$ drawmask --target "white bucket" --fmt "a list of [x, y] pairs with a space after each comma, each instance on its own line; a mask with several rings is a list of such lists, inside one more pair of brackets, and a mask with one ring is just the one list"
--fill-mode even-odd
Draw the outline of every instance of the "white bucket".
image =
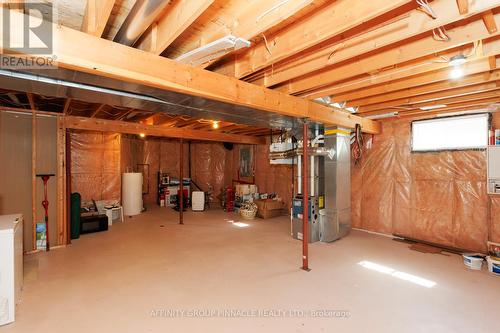
[[487, 259], [488, 266], [488, 270], [492, 273], [496, 275], [500, 275], [500, 260], [496, 260], [488, 256]]
[[465, 253], [467, 254], [463, 254], [464, 264], [469, 268], [473, 270], [481, 270], [484, 259], [484, 257], [479, 254], [473, 253]]

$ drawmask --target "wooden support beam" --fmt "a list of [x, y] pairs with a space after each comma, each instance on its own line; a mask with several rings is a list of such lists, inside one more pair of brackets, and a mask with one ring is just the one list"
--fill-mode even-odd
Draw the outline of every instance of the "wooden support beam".
[[[256, 1], [234, 0], [222, 2], [218, 0], [206, 10], [188, 31], [184, 34], [182, 39], [177, 39], [172, 45], [172, 49], [168, 56], [174, 58], [182, 54], [193, 50], [230, 34], [234, 36], [243, 38], [255, 43], [263, 39], [263, 35], [282, 29], [291, 22], [298, 20], [319, 9], [329, 0], [296, 0], [292, 1], [284, 0], [260, 0]], [[199, 66], [204, 67], [211, 63], [208, 62]]]
[[443, 108], [425, 111], [417, 109], [415, 110], [400, 111], [398, 117], [402, 118], [407, 117], [423, 116], [440, 115], [448, 113], [470, 112], [475, 110], [479, 112], [487, 110], [488, 106], [494, 103], [498, 103], [498, 97], [487, 99], [472, 101], [454, 104]]
[[[244, 106], [263, 111], [291, 117], [305, 118], [328, 125], [336, 125], [349, 128], [354, 128], [356, 123], [361, 124], [363, 131], [370, 133], [380, 133], [380, 124], [376, 122], [339, 111], [316, 103], [244, 82], [205, 70], [181, 64], [169, 59], [99, 38], [62, 26], [54, 25], [54, 54], [57, 58], [57, 67], [74, 70], [165, 90], [177, 92], [232, 104]], [[14, 28], [22, 18], [20, 14], [11, 11], [10, 23]], [[14, 50], [5, 47], [4, 51], [14, 55]], [[30, 55], [15, 55], [26, 59]], [[16, 29], [12, 28], [10, 32], [19, 33]], [[4, 36], [0, 36], [2, 44]]]
[[[312, 52], [306, 55], [302, 54], [293, 60], [280, 64], [276, 64], [248, 81], [269, 87], [286, 81], [324, 68], [361, 55], [386, 46], [400, 42], [404, 40], [465, 18], [454, 10], [450, 10], [455, 0], [439, 0], [432, 3], [432, 8], [438, 18], [434, 19], [416, 9], [403, 17], [381, 25], [377, 28], [355, 36], [351, 38], [343, 39], [327, 47]], [[500, 5], [497, 0], [488, 0], [473, 3], [468, 16], [475, 15]]]
[[440, 101], [446, 98], [471, 95], [477, 93], [490, 91], [498, 89], [499, 81], [492, 81], [494, 82], [481, 83], [476, 85], [459, 87], [457, 88], [413, 96], [403, 99], [395, 100], [378, 104], [367, 105], [358, 109], [358, 113], [364, 115], [364, 113], [379, 110], [383, 110], [401, 108], [436, 101]]
[[90, 118], [93, 118], [97, 116], [102, 110], [106, 105], [107, 104], [102, 104], [100, 105], [91, 113]]
[[460, 14], [462, 15], [466, 15], [468, 13], [469, 7], [469, 3], [468, 5], [469, 0], [456, 0], [456, 3]]
[[71, 112], [70, 111], [71, 98], [67, 98], [65, 101], [65, 103], [63, 109], [63, 114], [68, 114], [68, 116]]
[[384, 0], [372, 0], [370, 1], [336, 1], [314, 12], [300, 21], [290, 25], [255, 45], [246, 52], [236, 55], [235, 76], [240, 78], [271, 65], [292, 55], [296, 54], [345, 32], [399, 7], [412, 2], [403, 0], [388, 1]]
[[32, 93], [27, 93], [27, 97], [30, 105], [30, 108], [33, 110], [37, 110], [37, 109], [34, 97]]
[[[354, 60], [346, 64], [331, 68], [323, 71], [316, 74], [292, 80], [288, 83], [281, 86], [277, 89], [285, 93], [293, 94], [303, 96], [312, 99], [325, 96], [324, 94], [325, 88], [337, 82], [383, 68], [397, 64], [415, 60], [419, 58], [445, 51], [468, 43], [487, 38], [491, 36], [485, 28], [481, 20], [477, 20], [446, 31], [451, 40], [450, 42], [445, 43], [435, 40], [432, 36], [424, 37], [414, 41], [359, 59]], [[500, 14], [496, 14], [494, 19], [500, 21]]]
[[488, 105], [500, 102], [500, 91], [495, 91], [491, 92], [477, 94], [476, 99], [469, 96], [465, 96], [449, 98], [427, 103], [425, 103], [425, 106], [444, 105], [446, 106], [430, 110], [421, 110], [419, 105], [412, 105], [406, 108], [402, 108], [394, 109], [388, 108], [384, 110], [380, 110], [363, 113], [363, 116], [372, 116], [394, 111], [398, 111], [399, 116], [414, 114], [425, 114], [433, 111], [437, 112], [445, 110], [451, 111], [455, 111], [458, 109], [474, 108], [480, 106]]
[[500, 80], [500, 69], [492, 72], [486, 72], [473, 75], [455, 81], [453, 80], [446, 80], [425, 85], [418, 86], [388, 93], [350, 101], [347, 106], [360, 106], [359, 112], [373, 108], [400, 105], [409, 101], [412, 97], [426, 94], [439, 92], [440, 93], [447, 91], [454, 90], [459, 88], [464, 89], [472, 89], [469, 87], [484, 83], [493, 82]]
[[123, 113], [114, 119], [114, 120], [118, 120], [119, 121], [123, 120], [129, 115], [133, 112], [137, 110], [134, 109], [131, 109], [127, 110]]
[[87, 0], [87, 4], [81, 30], [84, 32], [97, 37], [101, 37], [106, 27], [107, 22], [111, 14], [113, 7], [115, 3], [115, 0]]
[[222, 142], [229, 142], [245, 144], [265, 144], [265, 140], [256, 137], [239, 135], [234, 135], [222, 133], [215, 131], [206, 131], [177, 128], [167, 128], [160, 126], [147, 125], [136, 123], [125, 122], [83, 117], [65, 116], [65, 123], [66, 127], [71, 129], [88, 130], [129, 134], [139, 134], [143, 133], [149, 136], [176, 138], [183, 138], [189, 140], [211, 141]]
[[[330, 91], [340, 92], [331, 96], [332, 100], [336, 102], [342, 102], [347, 101], [350, 106], [356, 106], [358, 102], [352, 102], [355, 100], [362, 100], [380, 95], [385, 95], [397, 91], [415, 88], [421, 86], [444, 81], [448, 81], [450, 77], [450, 66], [446, 63], [430, 63], [428, 67], [426, 64], [419, 66], [414, 66], [419, 69], [423, 68], [426, 70], [432, 68], [437, 68], [437, 70], [427, 71], [421, 74], [408, 70], [401, 70], [404, 76], [396, 75], [392, 75], [392, 70], [386, 76], [380, 77], [375, 76], [373, 79], [354, 81], [350, 87], [354, 87], [356, 89], [344, 92], [348, 86], [333, 87]], [[489, 63], [487, 59], [480, 59], [463, 65], [464, 77], [458, 81], [461, 82], [468, 80], [476, 74], [490, 71]], [[499, 53], [500, 51], [500, 44], [496, 43]], [[448, 83], [452, 85], [453, 81]], [[387, 78], [388, 82], [384, 82]]]
[[57, 147], [56, 151], [57, 155], [57, 170], [56, 174], [57, 180], [57, 241], [58, 245], [65, 245], [68, 243], [67, 234], [67, 226], [68, 224], [66, 219], [67, 215], [66, 186], [66, 157], [65, 153], [66, 149], [66, 128], [64, 124], [64, 116], [57, 116]]
[[199, 0], [195, 1], [189, 0], [181, 0], [173, 2], [163, 16], [144, 33], [140, 39], [135, 45], [138, 49], [144, 50], [159, 55], [188, 27], [215, 1], [213, 0]]
[[482, 17], [484, 23], [489, 33], [492, 34], [496, 33], [498, 31], [497, 24], [496, 24], [493, 12], [490, 10], [486, 12], [485, 12]]
[[36, 110], [33, 106], [31, 110], [32, 116], [32, 120], [31, 124], [32, 128], [31, 153], [31, 162], [32, 170], [31, 174], [32, 180], [32, 193], [31, 197], [32, 201], [32, 250], [36, 250], [36, 234], [37, 212], [37, 187], [36, 185], [37, 181], [36, 177], [37, 171], [36, 165], [37, 157], [37, 114]]
[[497, 67], [497, 61], [496, 56], [489, 56], [488, 59], [490, 67], [490, 70], [495, 70]]

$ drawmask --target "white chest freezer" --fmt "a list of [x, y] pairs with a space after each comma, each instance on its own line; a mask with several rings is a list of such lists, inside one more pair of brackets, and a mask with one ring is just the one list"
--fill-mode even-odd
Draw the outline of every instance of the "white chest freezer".
[[21, 214], [5, 215], [0, 216], [0, 325], [4, 325], [15, 321], [15, 308], [16, 304], [20, 299], [23, 282], [23, 219]]

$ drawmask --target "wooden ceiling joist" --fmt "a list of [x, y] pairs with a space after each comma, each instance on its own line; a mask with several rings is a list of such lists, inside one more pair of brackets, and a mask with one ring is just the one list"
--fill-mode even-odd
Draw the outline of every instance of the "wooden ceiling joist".
[[421, 116], [426, 117], [439, 115], [437, 116], [445, 115], [451, 113], [473, 112], [484, 112], [488, 110], [492, 103], [498, 103], [498, 98], [496, 97], [494, 98], [464, 102], [451, 105], [442, 108], [430, 110], [426, 110], [414, 109], [410, 110], [400, 111], [398, 116], [399, 118]]
[[456, 0], [457, 6], [460, 14], [463, 15], [467, 14], [469, 9], [469, 0]]
[[182, 138], [188, 140], [212, 141], [221, 142], [229, 142], [243, 144], [266, 144], [265, 139], [251, 136], [227, 134], [214, 131], [206, 131], [177, 128], [171, 128], [119, 121], [99, 119], [92, 119], [85, 117], [65, 116], [65, 123], [66, 127], [72, 129], [97, 131], [130, 134], [134, 134], [138, 135], [142, 133], [148, 136], [166, 137], [173, 138]]
[[[329, 125], [335, 125], [351, 128], [360, 123], [364, 131], [370, 133], [380, 133], [380, 124], [376, 122], [330, 108], [313, 102], [261, 87], [219, 74], [181, 64], [159, 56], [89, 35], [85, 33], [53, 24], [54, 37], [57, 41], [54, 46], [54, 54], [57, 58], [57, 65], [61, 68], [69, 69], [162, 89], [248, 107], [271, 113], [300, 118], [306, 118]], [[11, 12], [11, 32], [22, 34], [14, 27], [23, 19], [19, 13]], [[3, 52], [14, 53], [9, 48], [5, 47]], [[15, 55], [19, 57], [28, 57], [31, 55]]]
[[67, 98], [65, 101], [65, 103], [63, 109], [63, 114], [69, 114], [70, 112], [71, 98]]
[[492, 34], [496, 33], [498, 30], [497, 25], [495, 21], [493, 12], [490, 10], [483, 14], [482, 18], [485, 25], [489, 33]]
[[[358, 89], [346, 91], [342, 93], [342, 86], [334, 90], [340, 93], [331, 96], [332, 100], [339, 102], [359, 100], [363, 100], [372, 96], [386, 94], [401, 90], [408, 89], [443, 81], [449, 81], [451, 67], [446, 63], [434, 63], [425, 66], [417, 67], [418, 68], [424, 67], [425, 69], [438, 68], [437, 70], [427, 71], [422, 74], [416, 75], [410, 75], [414, 73], [407, 70], [403, 71], [404, 74], [411, 74], [406, 76], [389, 75], [385, 77], [380, 78], [376, 76], [370, 80], [357, 82], [352, 82], [352, 86]], [[464, 64], [463, 69], [465, 78], [459, 80], [462, 82], [467, 79], [467, 76], [490, 71], [489, 61], [485, 59], [481, 59]], [[380, 84], [386, 78], [388, 82]], [[497, 42], [498, 50], [500, 53], [500, 46]], [[355, 106], [352, 101], [349, 106]]]
[[167, 12], [151, 27], [147, 30], [136, 44], [135, 47], [159, 55], [190, 25], [215, 1], [213, 0], [199, 0], [195, 1], [189, 0], [181, 0], [179, 1], [174, 1], [170, 6]]
[[371, 52], [375, 49], [384, 47], [449, 24], [482, 12], [490, 10], [498, 5], [498, 1], [494, 0], [475, 2], [471, 5], [469, 13], [465, 16], [460, 14], [453, 4], [454, 0], [437, 0], [431, 4], [437, 18], [433, 19], [421, 11], [416, 9], [398, 19], [381, 25], [377, 28], [360, 34], [352, 38], [344, 39], [332, 45], [303, 56], [296, 57], [293, 61], [288, 61], [283, 64], [276, 64], [265, 71], [255, 79], [249, 81], [269, 87], [289, 80], [359, 56], [363, 54]]
[[101, 37], [105, 29], [112, 10], [116, 0], [87, 0], [87, 5], [84, 16], [82, 26], [82, 31], [97, 37]]
[[500, 70], [496, 70], [492, 72], [489, 71], [464, 77], [458, 80], [445, 80], [421, 86], [416, 86], [402, 90], [387, 93], [356, 100], [353, 100], [348, 103], [349, 106], [359, 106], [361, 111], [365, 106], [378, 105], [380, 106], [385, 105], [390, 105], [390, 103], [397, 103], [402, 100], [416, 96], [432, 93], [447, 91], [451, 89], [466, 88], [474, 85], [497, 81], [500, 80]]
[[37, 107], [35, 101], [34, 95], [31, 93], [27, 93], [27, 96], [31, 110], [37, 110]]
[[94, 118], [95, 117], [102, 111], [105, 106], [106, 108], [106, 104], [102, 104], [100, 105], [90, 114], [90, 118]]
[[254, 46], [246, 52], [237, 55], [234, 64], [230, 62], [225, 66], [234, 66], [234, 73], [237, 78], [241, 78], [309, 48], [345, 32], [392, 10], [412, 2], [413, 1], [399, 0], [390, 1], [382, 0], [372, 0], [370, 1], [336, 1], [318, 10], [296, 23], [288, 26]]
[[406, 105], [410, 105], [445, 99], [446, 98], [470, 95], [479, 92], [489, 91], [498, 89], [499, 85], [498, 81], [494, 81], [492, 82], [487, 82], [469, 86], [465, 86], [437, 92], [431, 92], [406, 98], [383, 102], [384, 103], [375, 104], [359, 107], [358, 113], [363, 113], [378, 110], [384, 110], [393, 107], [397, 107]]
[[[435, 40], [433, 36], [424, 37], [398, 47], [389, 49], [360, 59], [354, 59], [349, 63], [320, 72], [320, 73], [292, 80], [290, 82], [279, 87], [278, 90], [286, 93], [300, 95], [312, 99], [325, 96], [323, 89], [320, 95], [314, 91], [325, 86], [332, 85], [332, 79], [339, 81], [388, 66], [409, 61], [447, 50], [462, 45], [487, 38], [491, 35], [486, 29], [481, 20], [475, 20], [467, 24], [462, 25], [446, 31], [451, 41], [446, 42]], [[496, 21], [500, 22], [500, 13], [494, 16]]]

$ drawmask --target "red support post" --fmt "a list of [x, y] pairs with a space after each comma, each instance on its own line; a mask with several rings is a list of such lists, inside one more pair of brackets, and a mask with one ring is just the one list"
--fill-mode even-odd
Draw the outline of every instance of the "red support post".
[[309, 202], [308, 197], [308, 125], [306, 120], [303, 125], [303, 145], [302, 174], [303, 204], [303, 221], [302, 256], [302, 269], [308, 271], [309, 271], [308, 262], [308, 238], [309, 240], [308, 229], [308, 206]]
[[180, 191], [178, 192], [179, 197], [178, 199], [180, 204], [179, 205], [179, 224], [184, 224], [183, 221], [184, 200], [183, 196], [184, 192], [183, 179], [183, 154], [184, 156], [183, 147], [183, 139], [180, 139], [180, 168], [179, 175], [180, 173], [179, 180], [179, 185]]

